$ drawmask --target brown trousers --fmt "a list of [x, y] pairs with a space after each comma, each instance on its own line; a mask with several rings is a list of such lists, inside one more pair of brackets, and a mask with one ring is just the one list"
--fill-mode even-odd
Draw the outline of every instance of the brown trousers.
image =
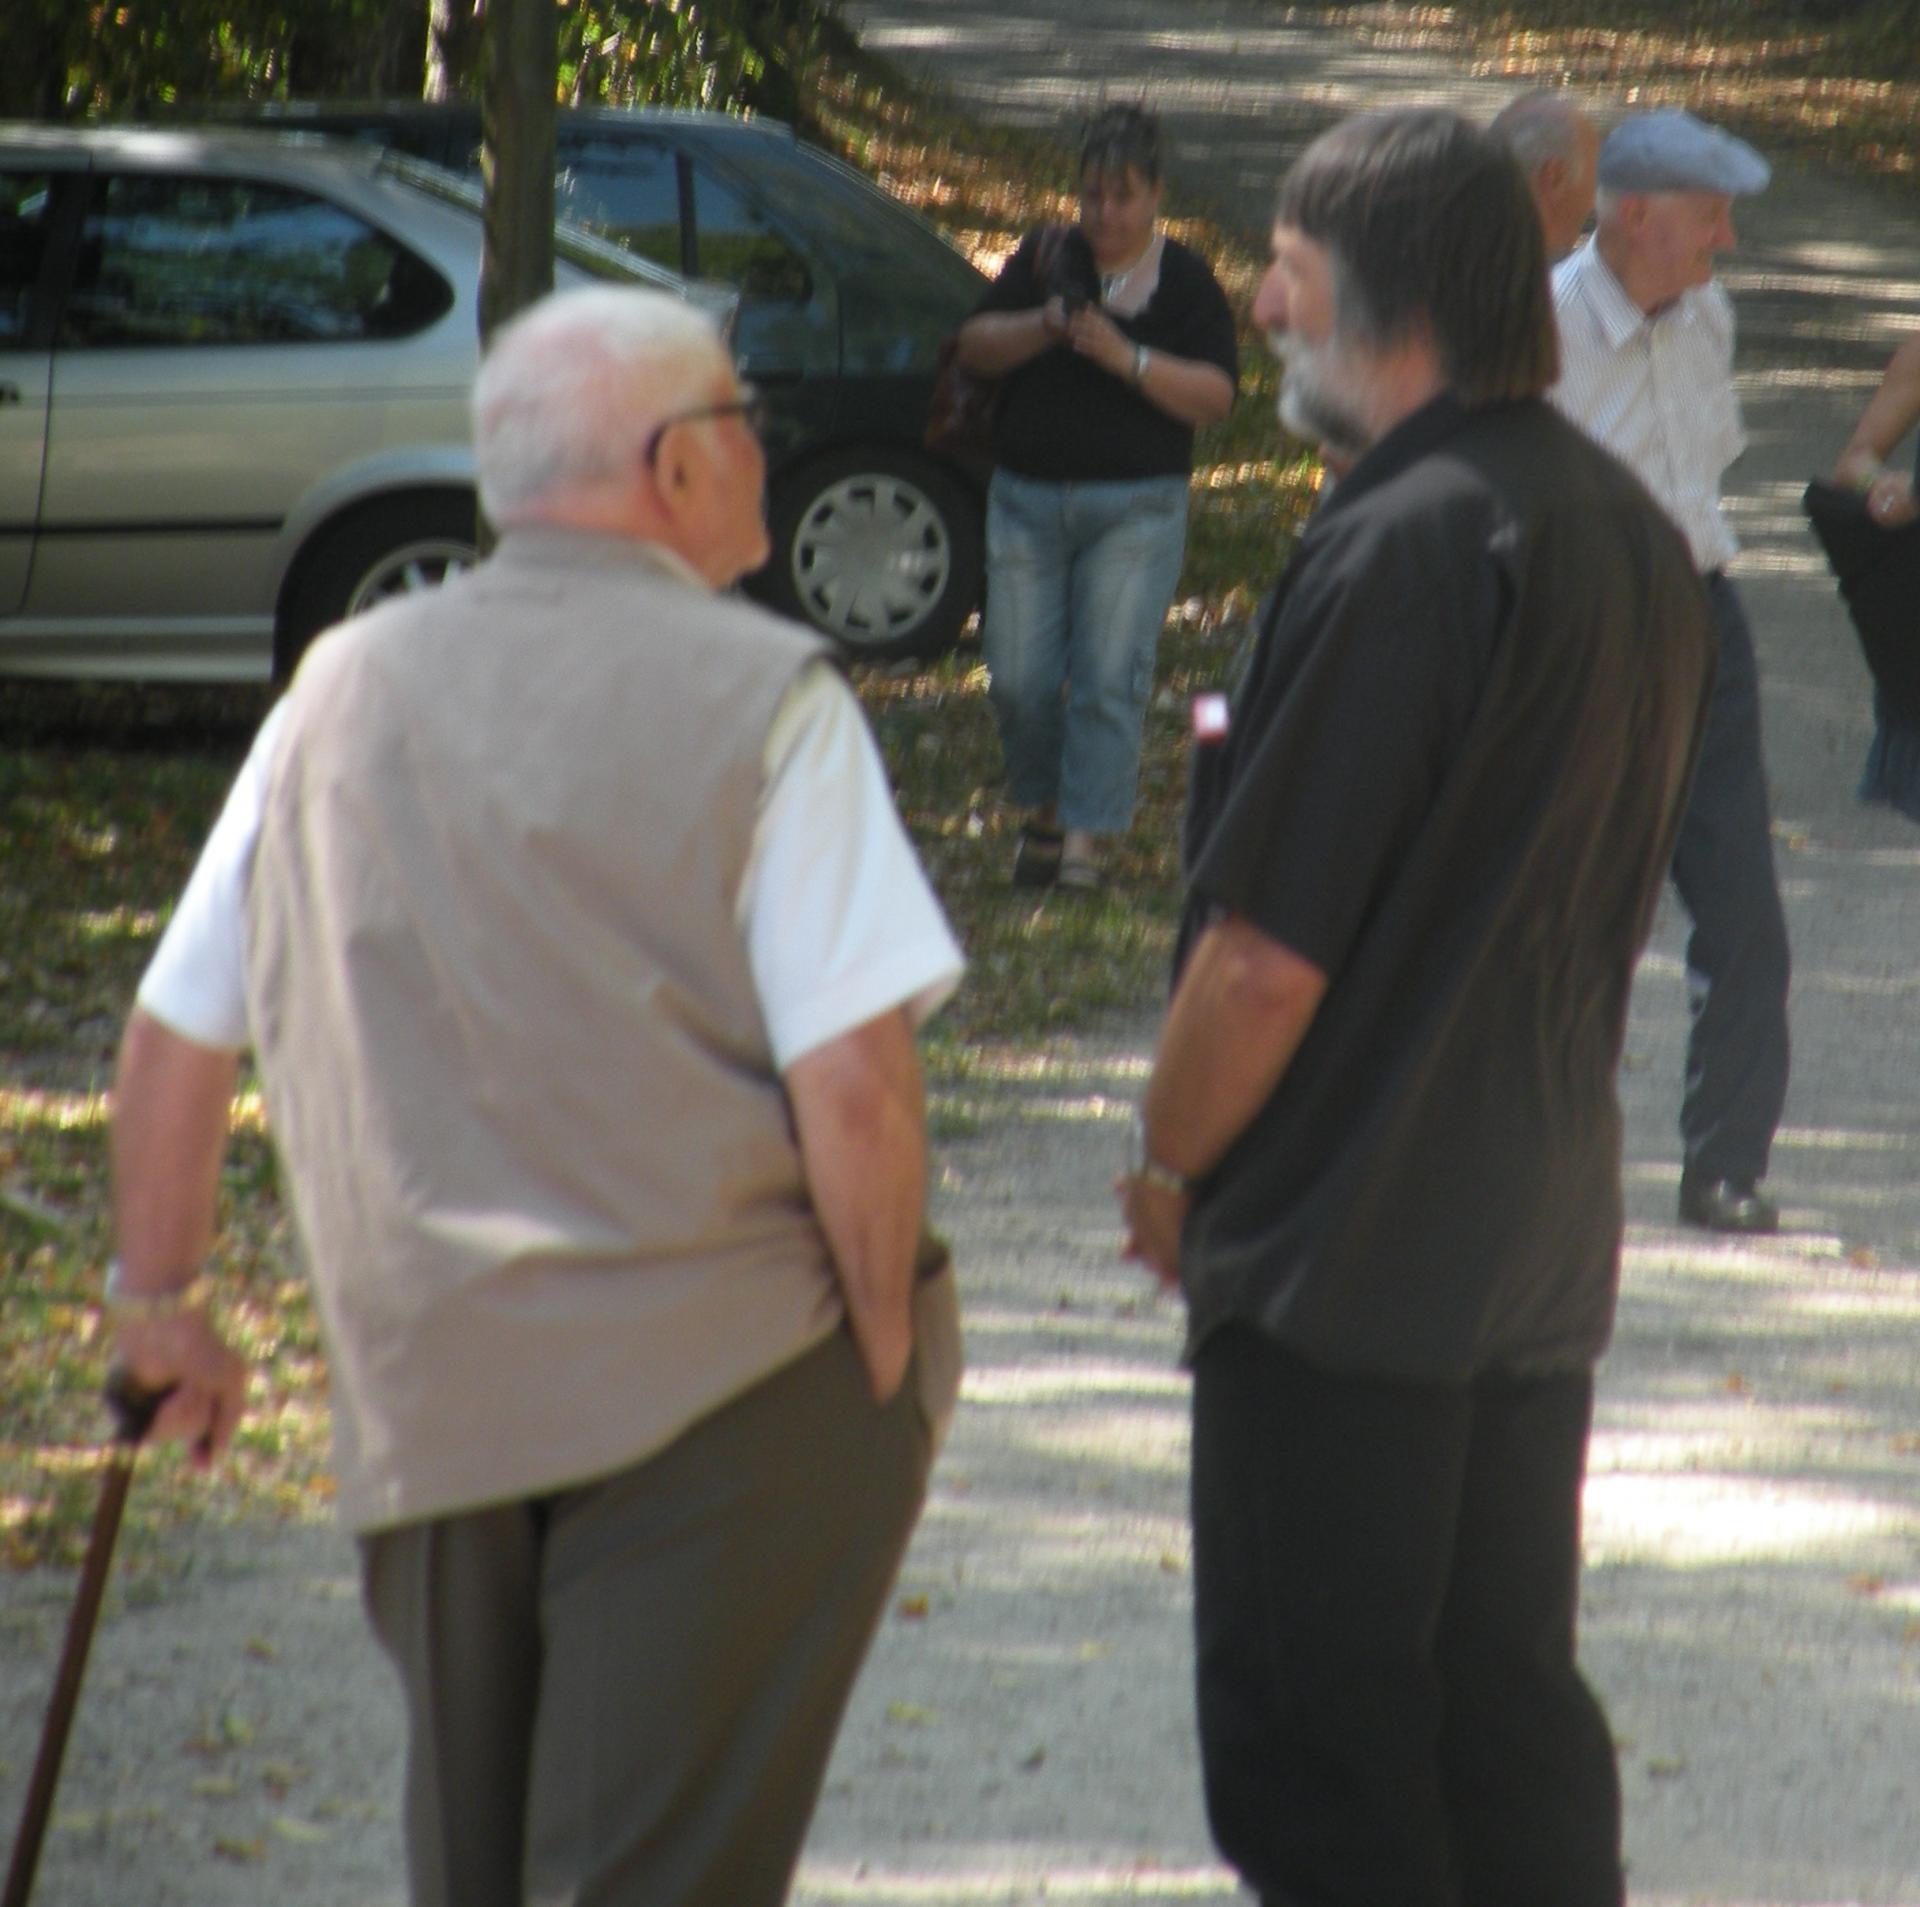
[[405, 1820], [414, 1907], [763, 1907], [784, 1901], [852, 1684], [882, 1610], [923, 1496], [930, 1454], [928, 1427], [913, 1374], [888, 1406], [875, 1406], [849, 1334], [843, 1329], [629, 1470], [584, 1486], [362, 1537], [367, 1612], [403, 1683], [409, 1726]]

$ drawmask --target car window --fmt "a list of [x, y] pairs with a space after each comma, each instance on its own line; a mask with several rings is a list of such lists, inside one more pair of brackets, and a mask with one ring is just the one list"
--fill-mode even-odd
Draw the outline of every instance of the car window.
[[673, 151], [650, 140], [587, 138], [565, 140], [556, 174], [556, 213], [677, 273], [689, 268], [683, 249], [678, 161]]
[[396, 338], [420, 330], [451, 307], [452, 291], [438, 273], [390, 237], [324, 199], [274, 183], [191, 175], [123, 174], [100, 178], [82, 231], [77, 269], [56, 342], [63, 347], [151, 345], [248, 345]]
[[735, 284], [745, 302], [805, 304], [813, 292], [807, 263], [765, 216], [731, 187], [698, 164], [694, 169], [695, 270], [700, 277]]
[[45, 240], [50, 181], [46, 174], [0, 172], [0, 347], [25, 338], [30, 316], [30, 300], [39, 275]]

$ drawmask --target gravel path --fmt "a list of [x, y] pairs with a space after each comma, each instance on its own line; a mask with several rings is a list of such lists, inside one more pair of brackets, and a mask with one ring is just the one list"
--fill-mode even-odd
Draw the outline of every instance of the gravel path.
[[[1783, 167], [1728, 274], [1743, 316], [1742, 387], [1754, 446], [1731, 485], [1747, 552], [1737, 570], [1759, 633], [1780, 862], [1796, 953], [1796, 1074], [1774, 1169], [1791, 1232], [1763, 1246], [1712, 1243], [1672, 1225], [1683, 1004], [1680, 921], [1663, 920], [1638, 987], [1626, 1072], [1630, 1236], [1619, 1340], [1604, 1369], [1589, 1505], [1585, 1655], [1621, 1736], [1635, 1907], [1804, 1907], [1845, 1902], [1920, 1907], [1920, 1125], [1919, 830], [1849, 798], [1868, 730], [1864, 672], [1795, 505], [1803, 480], [1826, 467], [1900, 329], [1920, 322], [1920, 227], [1907, 209], [1820, 171]], [[1176, 1316], [1117, 1261], [1106, 1185], [1154, 1030], [1143, 1019], [979, 1088], [978, 1134], [942, 1148], [938, 1205], [965, 1267], [972, 1365], [959, 1424], [832, 1772], [796, 1899], [903, 1907], [1233, 1900], [1198, 1807], [1188, 1678], [1184, 1395]], [[398, 1902], [395, 1707], [356, 1610], [350, 1551], [331, 1530], [206, 1530], [188, 1538], [189, 1572], [158, 1597], [111, 1600], [42, 1877], [43, 1902], [385, 1907]], [[1045, 12], [971, 0], [847, 0], [870, 45], [953, 86], [985, 118], [1057, 128], [1098, 91], [1147, 96], [1169, 117], [1177, 176], [1259, 231], [1285, 159], [1328, 116], [1371, 103], [1438, 98], [1489, 113], [1511, 89], [1449, 67], [1381, 9], [1317, 18], [1225, 0], [1058, 0]], [[0, 1578], [0, 1812], [17, 1808], [70, 1585], [53, 1577]]]

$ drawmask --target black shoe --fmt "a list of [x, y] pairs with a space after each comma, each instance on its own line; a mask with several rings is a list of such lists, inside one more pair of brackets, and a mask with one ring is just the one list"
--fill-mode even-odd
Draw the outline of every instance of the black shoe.
[[1695, 1179], [1683, 1175], [1679, 1196], [1679, 1216], [1684, 1222], [1719, 1232], [1754, 1235], [1771, 1234], [1778, 1230], [1779, 1209], [1750, 1182], [1731, 1179]]
[[1011, 875], [1012, 885], [1022, 888], [1044, 888], [1052, 886], [1060, 876], [1064, 843], [1063, 833], [1028, 824], [1021, 829]]

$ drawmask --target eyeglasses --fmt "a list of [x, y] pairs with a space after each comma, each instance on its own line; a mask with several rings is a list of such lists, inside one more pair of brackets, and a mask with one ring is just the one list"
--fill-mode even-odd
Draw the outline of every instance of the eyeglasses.
[[681, 424], [738, 415], [757, 439], [763, 437], [769, 414], [767, 400], [756, 390], [746, 386], [740, 396], [732, 400], [698, 407], [679, 413], [660, 422], [648, 436], [643, 447], [643, 460], [650, 472], [655, 466], [660, 445], [667, 431]]

